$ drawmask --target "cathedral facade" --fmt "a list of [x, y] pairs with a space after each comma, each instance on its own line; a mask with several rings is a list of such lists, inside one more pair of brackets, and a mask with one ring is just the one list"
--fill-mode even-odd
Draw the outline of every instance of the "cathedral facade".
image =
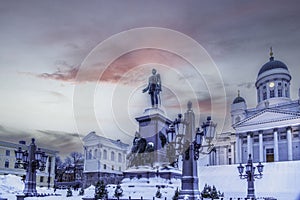
[[299, 134], [300, 124], [300, 98], [292, 100], [290, 96], [290, 83], [292, 77], [286, 65], [282, 62], [274, 59], [272, 51], [271, 51], [269, 61], [262, 66], [258, 74], [255, 85], [257, 92], [257, 106], [254, 108], [248, 108], [245, 99], [239, 95], [235, 98], [231, 106], [231, 112], [232, 126], [235, 131], [236, 140], [235, 145], [235, 163], [247, 163], [248, 155], [251, 154], [254, 162], [270, 162], [285, 161], [300, 160], [300, 138]]

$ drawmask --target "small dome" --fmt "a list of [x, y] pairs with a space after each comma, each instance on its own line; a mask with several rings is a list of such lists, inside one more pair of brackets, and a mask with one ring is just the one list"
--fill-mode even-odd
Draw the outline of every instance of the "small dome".
[[233, 102], [233, 104], [240, 103], [241, 102], [245, 102], [245, 99], [239, 96], [235, 98]]
[[234, 99], [233, 104], [239, 103], [242, 102], [246, 102], [244, 98], [240, 97], [240, 92], [238, 89], [238, 96]]
[[258, 76], [263, 73], [270, 70], [278, 68], [280, 68], [284, 69], [288, 71], [288, 69], [286, 65], [282, 62], [277, 60], [274, 60], [274, 57], [270, 57], [270, 61], [264, 64], [260, 70], [258, 74]]

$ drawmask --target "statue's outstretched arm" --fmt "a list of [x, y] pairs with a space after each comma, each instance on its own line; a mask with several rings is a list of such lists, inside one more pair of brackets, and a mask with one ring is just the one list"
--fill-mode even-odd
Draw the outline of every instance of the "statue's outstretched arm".
[[148, 91], [149, 89], [149, 83], [146, 88], [144, 88], [142, 92], [144, 93]]

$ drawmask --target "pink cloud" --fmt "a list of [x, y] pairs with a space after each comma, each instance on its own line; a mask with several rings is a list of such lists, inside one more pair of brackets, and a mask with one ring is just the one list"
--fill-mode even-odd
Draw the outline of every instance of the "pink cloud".
[[[139, 50], [133, 51], [122, 56], [117, 59], [106, 68], [100, 61], [96, 65], [92, 66], [82, 67], [68, 67], [63, 70], [59, 69], [52, 73], [47, 73], [37, 74], [36, 77], [61, 81], [72, 82], [94, 82], [99, 81], [115, 83], [120, 81], [124, 84], [132, 84], [144, 81], [149, 74], [146, 74], [140, 70], [132, 70], [132, 69], [141, 65], [149, 63], [157, 63], [168, 66], [174, 68], [179, 68], [188, 64], [185, 60], [178, 56], [172, 53], [163, 50], [155, 49], [143, 49]], [[77, 74], [80, 69], [81, 74], [80, 79], [76, 79]], [[99, 68], [101, 68], [102, 74], [99, 74]], [[153, 66], [155, 69], [155, 64]]]

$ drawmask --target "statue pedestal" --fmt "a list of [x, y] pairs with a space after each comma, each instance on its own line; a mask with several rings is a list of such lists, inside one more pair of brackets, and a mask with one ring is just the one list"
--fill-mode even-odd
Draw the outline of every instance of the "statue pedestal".
[[157, 165], [161, 166], [164, 164], [168, 163], [168, 160], [166, 154], [166, 150], [167, 138], [166, 131], [170, 124], [171, 124], [171, 120], [166, 117], [164, 111], [159, 108], [154, 107], [152, 108], [145, 109], [145, 111], [142, 116], [136, 118], [136, 119], [139, 124], [139, 133], [141, 137], [146, 139], [147, 143], [153, 143], [154, 147], [153, 158], [152, 163], [143, 163], [153, 165], [154, 162], [156, 166]]

